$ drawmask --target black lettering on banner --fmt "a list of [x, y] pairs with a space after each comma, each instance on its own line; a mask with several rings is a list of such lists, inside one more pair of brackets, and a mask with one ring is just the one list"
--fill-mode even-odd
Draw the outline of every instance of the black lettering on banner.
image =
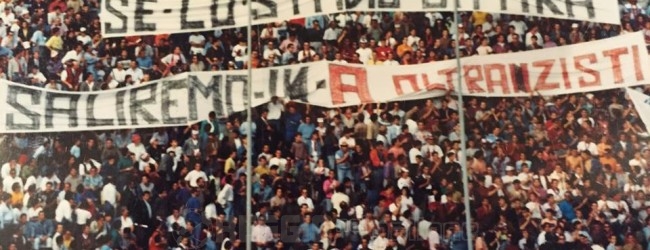
[[[78, 127], [78, 116], [77, 112], [78, 106], [78, 102], [81, 96], [72, 94], [57, 93], [48, 92], [46, 95], [45, 127], [48, 128], [55, 128], [53, 122], [54, 116], [57, 114], [68, 115], [68, 125], [67, 127], [71, 128]], [[69, 103], [68, 108], [55, 108], [54, 105], [56, 99], [67, 99]], [[64, 127], [57, 124], [56, 128], [62, 128]]]
[[[400, 0], [378, 0], [378, 8], [400, 8]], [[373, 1], [371, 0], [371, 2], [375, 2]]]
[[594, 4], [593, 5], [593, 0], [584, 0], [580, 1], [572, 0], [565, 0], [566, 2], [566, 8], [568, 17], [572, 18], [576, 17], [575, 16], [573, 9], [574, 6], [578, 6], [585, 7], [587, 10], [589, 17], [590, 18], [594, 18], [596, 17]]
[[124, 102], [124, 98], [126, 94], [126, 90], [121, 90], [116, 93], [116, 110], [118, 121], [118, 125], [123, 126], [127, 125], [126, 116], [125, 118]]
[[564, 15], [564, 14], [552, 0], [536, 0], [537, 10], [538, 14], [543, 14], [544, 12], [544, 7], [545, 5], [550, 9], [553, 14], [558, 15]]
[[[436, 3], [434, 3], [429, 0], [422, 0], [423, 4], [423, 6], [425, 9], [430, 8], [446, 8], [447, 6], [447, 0], [440, 0], [440, 2]], [[507, 0], [503, 0], [501, 1], [505, 1]]]
[[204, 29], [204, 22], [202, 21], [187, 21], [189, 8], [189, 1], [191, 0], [182, 0], [181, 13], [181, 29]]
[[292, 82], [291, 77], [292, 73], [292, 69], [285, 69], [284, 74], [284, 78], [285, 94], [289, 99], [294, 100], [307, 101], [308, 90], [307, 88], [308, 86], [307, 79], [309, 71], [309, 67], [305, 66], [300, 68], [297, 75]]
[[235, 25], [234, 16], [234, 12], [235, 0], [228, 0], [227, 9], [228, 15], [227, 13], [227, 18], [224, 20], [220, 20], [218, 17], [218, 11], [220, 3], [219, 4], [220, 0], [212, 0], [212, 5], [210, 6], [211, 14], [212, 27], [226, 26], [231, 25]]
[[473, 6], [474, 6], [473, 8], [474, 10], [478, 10], [482, 9], [480, 7], [479, 0], [474, 0], [473, 2]]
[[194, 121], [199, 119], [197, 108], [197, 91], [205, 98], [212, 96], [213, 111], [216, 113], [217, 117], [222, 117], [226, 115], [224, 112], [223, 103], [220, 92], [223, 77], [220, 75], [214, 75], [206, 87], [197, 77], [193, 75], [189, 75], [188, 78], [189, 85], [188, 88], [189, 112], [189, 119]]
[[[152, 84], [148, 85], [144, 85], [140, 87], [129, 89], [130, 101], [130, 107], [131, 125], [138, 125], [138, 114], [140, 114], [145, 121], [149, 124], [159, 124], [159, 121], [148, 111], [143, 107], [145, 105], [156, 104], [157, 84]], [[138, 92], [144, 91], [149, 90], [150, 94], [150, 97], [143, 99], [137, 99]]]
[[521, 0], [522, 8], [522, 12], [527, 13], [531, 12], [530, 11], [530, 2], [529, 4], [528, 0]]
[[89, 95], [86, 102], [87, 103], [86, 112], [86, 122], [88, 127], [107, 126], [113, 126], [114, 124], [113, 119], [96, 119], [94, 115], [95, 107], [95, 101], [98, 96], [98, 94], [89, 94]]
[[336, 0], [337, 10], [341, 11], [342, 10], [345, 8], [343, 0]]
[[[105, 7], [106, 5], [106, 10], [121, 20], [122, 24], [123, 25], [119, 28], [113, 28], [113, 24], [108, 22], [104, 22], [104, 29], [107, 34], [116, 33], [126, 33], [127, 31], [127, 27], [128, 17], [116, 9], [111, 5], [112, 0], [105, 0], [106, 2]], [[117, 0], [120, 2], [121, 6], [125, 7], [128, 6], [128, 0]]]
[[292, 1], [293, 7], [293, 14], [295, 15], [299, 15], [300, 13], [300, 5], [299, 0], [294, 0]]
[[172, 99], [170, 94], [170, 90], [175, 89], [187, 89], [188, 85], [186, 80], [182, 79], [180, 80], [176, 80], [163, 82], [162, 87], [161, 99], [162, 115], [162, 124], [183, 124], [187, 123], [187, 117], [172, 117], [170, 113], [170, 106], [178, 106], [178, 100]]
[[135, 24], [135, 31], [155, 31], [156, 29], [156, 24], [154, 23], [145, 23], [143, 20], [145, 15], [151, 15], [153, 14], [153, 10], [144, 8], [144, 3], [146, 2], [153, 3], [157, 3], [157, 0], [136, 0], [135, 17], [134, 16]]
[[[293, 0], [293, 9], [294, 15], [299, 15], [300, 13], [300, 0]], [[314, 8], [315, 13], [321, 13], [322, 11], [322, 9], [321, 0], [314, 0], [315, 10]]]
[[240, 96], [245, 99], [244, 102], [247, 106], [249, 101], [248, 94], [248, 89], [247, 76], [241, 75], [227, 75], [226, 78], [226, 84], [225, 88], [226, 92], [226, 109], [229, 114], [235, 112], [235, 111], [233, 107], [233, 93], [232, 89], [233, 87], [233, 83], [238, 82], [243, 82], [244, 86], [243, 91], [243, 95]]
[[[345, 5], [346, 9], [352, 9], [357, 7], [361, 1], [362, 0], [345, 0], [346, 4]], [[372, 0], [371, 2], [370, 5], [374, 5]]]
[[277, 7], [277, 3], [273, 0], [253, 0], [251, 1], [256, 2], [268, 8], [269, 9], [269, 13], [265, 14], [260, 14], [257, 9], [252, 10], [252, 15], [254, 20], [257, 20], [267, 18], [277, 18], [278, 16]]
[[322, 7], [321, 0], [312, 0], [314, 1], [315, 9], [315, 13], [319, 13], [323, 12]]
[[501, 6], [501, 10], [503, 11], [507, 10], [507, 0], [500, 0]]
[[269, 75], [269, 79], [268, 83], [269, 88], [269, 92], [271, 96], [271, 97], [276, 96], [277, 96], [277, 88], [278, 74], [278, 70], [276, 69], [271, 69]]
[[28, 124], [16, 123], [13, 113], [6, 113], [6, 125], [7, 130], [40, 130], [40, 114], [27, 108], [23, 105], [19, 103], [17, 99], [18, 95], [22, 94], [26, 94], [30, 96], [31, 103], [26, 106], [36, 105], [40, 105], [41, 93], [40, 91], [32, 89], [24, 88], [17, 86], [12, 85], [8, 85], [7, 104], [17, 110], [17, 111], [32, 121]]

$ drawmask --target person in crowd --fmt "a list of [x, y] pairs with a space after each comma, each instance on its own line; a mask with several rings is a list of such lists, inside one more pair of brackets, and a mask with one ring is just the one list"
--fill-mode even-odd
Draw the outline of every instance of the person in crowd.
[[[0, 151], [0, 249], [243, 249], [246, 223], [252, 226], [253, 245], [261, 249], [466, 249], [471, 240], [477, 249], [649, 249], [650, 153], [647, 132], [624, 92], [614, 89], [599, 92], [564, 94], [552, 99], [534, 94], [519, 98], [478, 97], [462, 106], [450, 96], [386, 103], [376, 108], [367, 106], [326, 109], [275, 96], [253, 111], [252, 132], [241, 112], [211, 112], [206, 119], [183, 126], [75, 133], [65, 131], [35, 135], [5, 134], [0, 142], [6, 150]], [[102, 37], [98, 0], [0, 1], [0, 78], [36, 87], [60, 91], [101, 91], [135, 86], [186, 72], [232, 70], [302, 64], [326, 59], [336, 64], [399, 65], [441, 61], [455, 58], [454, 46], [459, 46], [464, 56], [481, 56], [553, 48], [640, 31], [648, 38], [648, 0], [619, 0], [622, 25], [535, 18], [474, 11], [460, 13], [461, 23], [452, 23], [452, 13], [380, 12], [351, 12], [260, 24], [257, 31], [225, 28], [216, 31], [112, 38]], [[461, 171], [469, 167], [469, 197], [463, 197]], [[253, 174], [252, 200], [246, 200], [246, 176]], [[466, 238], [465, 223], [474, 224], [473, 239]], [[465, 110], [466, 128], [458, 126], [460, 108]], [[470, 149], [460, 151], [459, 140], [464, 134]], [[245, 217], [245, 205], [252, 205], [256, 218]], [[248, 164], [256, 165], [252, 173], [246, 172]], [[282, 234], [295, 228], [292, 237]], [[470, 198], [469, 208], [460, 201]], [[463, 218], [469, 211], [472, 221]], [[253, 152], [245, 151], [249, 142]]]

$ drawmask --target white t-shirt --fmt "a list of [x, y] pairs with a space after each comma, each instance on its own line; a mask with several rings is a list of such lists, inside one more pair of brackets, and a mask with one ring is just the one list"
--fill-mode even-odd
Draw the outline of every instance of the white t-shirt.
[[197, 180], [200, 178], [205, 179], [203, 180], [208, 181], [207, 174], [206, 176], [205, 172], [198, 170], [192, 170], [186, 175], [185, 179], [187, 182], [188, 180], [191, 187], [198, 187]]
[[300, 196], [297, 200], [297, 204], [300, 206], [302, 206], [302, 204], [307, 204], [308, 208], [313, 210], [314, 208], [313, 202], [312, 202], [311, 198], [307, 197]]
[[267, 106], [269, 113], [268, 111], [267, 119], [270, 120], [277, 120], [281, 118], [281, 115], [284, 110], [284, 104], [280, 102], [275, 103], [271, 102], [269, 102]]
[[121, 226], [120, 231], [122, 231], [126, 228], [131, 228], [135, 225], [130, 217], [126, 217], [120, 216]]
[[[199, 34], [200, 35], [191, 35], [188, 40], [191, 43], [199, 44], [203, 44], [205, 41], [206, 40], [204, 36]], [[199, 54], [203, 55], [204, 50], [205, 49], [201, 46], [197, 47], [191, 47], [190, 51], [194, 54]]]
[[76, 219], [76, 223], [79, 225], [86, 225], [89, 219], [90, 220], [92, 218], [92, 214], [87, 210], [83, 209], [76, 208], [78, 209], [75, 209]]
[[428, 237], [427, 239], [429, 244], [429, 248], [430, 250], [434, 250], [438, 249], [435, 246], [440, 244], [440, 236], [438, 232], [434, 230], [431, 230], [428, 235]]
[[109, 183], [105, 185], [102, 189], [100, 196], [101, 196], [101, 201], [102, 203], [107, 202], [112, 205], [114, 206], [116, 205], [117, 191], [115, 185]]
[[363, 64], [367, 64], [367, 62], [371, 59], [372, 55], [372, 51], [371, 49], [366, 47], [367, 48], [360, 48], [356, 50], [356, 54], [357, 52], [359, 55], [359, 59]]

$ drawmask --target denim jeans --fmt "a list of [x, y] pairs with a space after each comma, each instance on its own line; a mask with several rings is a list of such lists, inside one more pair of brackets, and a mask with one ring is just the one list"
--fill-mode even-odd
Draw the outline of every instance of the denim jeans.
[[324, 198], [322, 202], [321, 201], [321, 206], [328, 212], [332, 210], [333, 206], [333, 205], [330, 199], [328, 198]]
[[232, 215], [233, 202], [226, 202], [226, 204], [224, 208], [223, 207], [225, 215], [225, 216], [227, 220], [231, 219]]
[[344, 183], [343, 182], [346, 177], [353, 181], [354, 179], [353, 175], [352, 177], [352, 172], [350, 168], [337, 168], [337, 178], [340, 183]]
[[330, 170], [334, 170], [336, 165], [336, 162], [335, 155], [328, 155], [327, 158], [327, 163]]

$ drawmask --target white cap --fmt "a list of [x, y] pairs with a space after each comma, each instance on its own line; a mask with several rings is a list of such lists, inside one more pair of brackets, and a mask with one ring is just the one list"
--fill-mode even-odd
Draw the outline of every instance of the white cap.
[[448, 201], [448, 199], [446, 195], [442, 195], [441, 197], [441, 201], [439, 201], [443, 204], [446, 204]]
[[406, 168], [402, 167], [400, 168], [401, 172], [409, 173], [409, 170]]
[[508, 166], [504, 169], [507, 171], [513, 171], [516, 169], [512, 166]]
[[85, 32], [87, 29], [85, 27], [81, 27], [80, 30], [80, 32]]
[[198, 135], [199, 133], [199, 131], [197, 130], [192, 130], [191, 134], [192, 132], [192, 135]]
[[322, 118], [317, 118], [317, 122], [319, 123], [323, 123], [324, 121], [324, 119]]
[[463, 24], [459, 24], [458, 27], [459, 28], [464, 28], [464, 25]]
[[573, 23], [571, 27], [572, 28], [579, 28], [579, 24], [577, 23]]
[[21, 15], [29, 15], [30, 14], [29, 10], [25, 9], [21, 12]]
[[50, 54], [51, 54], [51, 57], [55, 57], [58, 56], [58, 51], [54, 50], [52, 50]]

